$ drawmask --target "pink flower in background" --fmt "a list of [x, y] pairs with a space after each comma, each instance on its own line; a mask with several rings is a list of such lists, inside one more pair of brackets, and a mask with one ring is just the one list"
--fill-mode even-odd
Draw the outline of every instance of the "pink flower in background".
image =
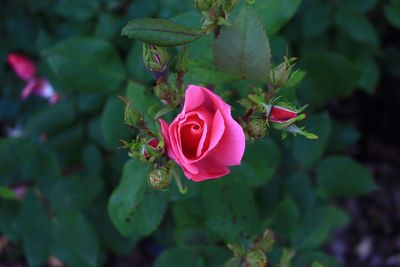
[[15, 53], [8, 54], [8, 61], [17, 76], [21, 79], [27, 82], [26, 86], [22, 89], [21, 98], [25, 99], [32, 95], [36, 95], [44, 98], [48, 100], [50, 104], [54, 104], [59, 101], [60, 97], [56, 92], [48, 80], [41, 78], [36, 77], [36, 67], [34, 63], [23, 55]]
[[24, 55], [16, 53], [12, 53], [8, 55], [8, 63], [10, 64], [14, 71], [17, 76], [21, 79], [27, 81], [35, 77], [36, 75], [36, 67], [34, 63], [29, 59], [24, 56]]
[[189, 85], [185, 97], [185, 103], [182, 111], [169, 126], [164, 120], [160, 119], [160, 123], [162, 128], [162, 133], [167, 151], [169, 157], [181, 166], [187, 178], [197, 182], [223, 176], [230, 172], [228, 166], [232, 166], [239, 165], [243, 156], [245, 148], [245, 137], [242, 127], [231, 117], [231, 107], [226, 103], [216, 94], [205, 88], [193, 85]]

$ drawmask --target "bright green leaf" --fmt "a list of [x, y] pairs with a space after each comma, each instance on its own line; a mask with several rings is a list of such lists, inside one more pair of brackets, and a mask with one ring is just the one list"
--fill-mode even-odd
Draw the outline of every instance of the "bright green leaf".
[[7, 199], [16, 199], [16, 193], [11, 189], [9, 187], [3, 186], [0, 185], [0, 198]]

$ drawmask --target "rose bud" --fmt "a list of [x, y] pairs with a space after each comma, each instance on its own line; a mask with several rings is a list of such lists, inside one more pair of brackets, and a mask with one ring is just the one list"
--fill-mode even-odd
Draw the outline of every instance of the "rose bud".
[[143, 146], [143, 150], [142, 153], [146, 160], [151, 162], [155, 160], [153, 159], [159, 158], [162, 154], [163, 150], [160, 146], [160, 140], [157, 138], [152, 138], [147, 142], [145, 146]]
[[239, 165], [243, 156], [245, 148], [245, 137], [242, 127], [231, 117], [231, 107], [226, 103], [217, 95], [211, 91], [205, 88], [193, 85], [189, 85], [186, 91], [183, 110], [177, 116], [169, 126], [164, 120], [160, 119], [161, 127], [167, 153], [169, 157], [182, 167], [184, 173], [187, 178], [197, 182], [223, 176], [230, 172], [228, 166], [234, 166]]
[[156, 96], [156, 97], [160, 99], [162, 103], [166, 105], [175, 106], [177, 99], [177, 94], [176, 90], [167, 84], [159, 80], [155, 86], [153, 87], [154, 93]]
[[250, 250], [246, 256], [245, 262], [243, 266], [250, 267], [262, 267], [266, 266], [267, 262], [267, 258], [264, 252], [260, 250], [252, 250], [251, 252]]
[[21, 79], [26, 81], [31, 79], [35, 77], [36, 75], [36, 67], [34, 63], [29, 59], [23, 55], [22, 54], [14, 53], [10, 53], [7, 58], [8, 62], [11, 66], [17, 76]]
[[149, 175], [149, 182], [153, 189], [158, 190], [160, 190], [168, 188], [171, 182], [171, 174], [169, 169], [165, 166], [159, 168], [155, 168]]
[[143, 46], [143, 58], [145, 66], [151, 71], [154, 72], [163, 72], [166, 68], [168, 61], [168, 53], [166, 48], [153, 45], [151, 45], [144, 43]]
[[293, 62], [297, 59], [295, 58], [289, 58], [289, 59], [285, 57], [285, 61], [274, 68], [270, 71], [269, 78], [270, 81], [274, 87], [276, 89], [284, 87], [291, 76], [292, 74]]
[[251, 137], [256, 138], [261, 138], [267, 135], [267, 125], [266, 121], [260, 118], [254, 118], [250, 120], [247, 125], [247, 132]]
[[299, 114], [299, 111], [294, 111], [284, 107], [276, 105], [271, 107], [269, 114], [268, 120], [271, 122], [271, 126], [272, 126], [277, 129], [283, 129], [288, 127], [298, 121], [302, 120], [306, 118], [306, 114]]

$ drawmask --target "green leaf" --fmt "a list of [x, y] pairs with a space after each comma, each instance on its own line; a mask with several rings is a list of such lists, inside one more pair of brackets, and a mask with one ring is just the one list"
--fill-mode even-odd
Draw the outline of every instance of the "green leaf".
[[344, 196], [363, 195], [377, 188], [372, 175], [367, 168], [358, 163], [350, 158], [343, 156], [332, 156], [323, 160], [317, 169], [317, 176], [318, 186], [321, 191], [328, 196], [339, 196], [346, 197]]
[[44, 147], [29, 140], [18, 138], [6, 138], [0, 140], [0, 155], [8, 155], [0, 158], [0, 178], [2, 182], [6, 184], [17, 183], [27, 181], [37, 181], [40, 187], [46, 185], [48, 181], [57, 178], [60, 172], [60, 167], [55, 155]]
[[103, 161], [102, 154], [99, 148], [96, 146], [92, 144], [87, 144], [89, 145], [86, 145], [82, 152], [83, 163], [85, 167], [86, 172], [90, 175], [97, 176], [101, 174], [103, 167]]
[[196, 250], [191, 248], [173, 248], [164, 251], [156, 260], [153, 267], [186, 267], [191, 266], [196, 267], [200, 267], [204, 266], [202, 258], [200, 253], [196, 252]]
[[332, 230], [342, 227], [348, 223], [350, 219], [346, 213], [341, 209], [334, 207], [315, 207], [304, 214], [304, 218], [299, 229], [295, 232], [292, 238], [291, 242], [295, 249], [302, 250], [312, 249], [316, 248], [328, 240], [329, 235]]
[[325, 51], [320, 51], [316, 52], [313, 52], [301, 58], [299, 65], [307, 71], [307, 75], [303, 82], [301, 83], [299, 92], [306, 103], [311, 105], [320, 104], [328, 100], [333, 96], [348, 96], [356, 87], [360, 77], [359, 69], [347, 58], [341, 54]]
[[304, 17], [302, 20], [302, 31], [305, 37], [316, 36], [326, 31], [330, 25], [332, 21], [332, 16], [333, 10], [332, 6], [328, 5], [325, 2], [320, 4], [316, 4], [311, 6], [311, 8], [304, 12]]
[[345, 150], [350, 147], [360, 139], [360, 133], [349, 123], [345, 123], [338, 121], [334, 121], [328, 147], [328, 151], [330, 152], [334, 151], [335, 152], [341, 152]]
[[[66, 213], [60, 214], [52, 220], [52, 231], [51, 254], [58, 258], [68, 266], [85, 267], [94, 267], [99, 266], [100, 258], [99, 243], [96, 234], [91, 226], [84, 216], [79, 213]], [[49, 228], [45, 230], [49, 232]]]
[[258, 212], [256, 208], [256, 203], [250, 190], [244, 187], [240, 184], [232, 181], [226, 182], [218, 180], [207, 182], [203, 189], [202, 196], [204, 207], [208, 207], [205, 209], [206, 219], [206, 224], [208, 228], [217, 234], [227, 242], [239, 242], [244, 241], [249, 238], [259, 230], [260, 224], [260, 220]]
[[379, 0], [350, 0], [352, 1], [344, 0], [338, 0], [335, 4], [339, 7], [351, 11], [366, 12], [370, 10], [376, 6], [379, 2]]
[[303, 213], [307, 211], [315, 204], [316, 198], [315, 190], [312, 184], [311, 179], [308, 175], [304, 172], [295, 171], [287, 177], [285, 188], [285, 195], [290, 196], [293, 200], [298, 206], [301, 212]]
[[279, 203], [272, 217], [272, 223], [275, 230], [282, 236], [286, 237], [290, 237], [299, 225], [300, 212], [296, 204], [290, 197], [286, 197], [284, 200]]
[[63, 90], [75, 92], [79, 91], [94, 92], [111, 92], [118, 89], [125, 76], [125, 71], [122, 62], [118, 53], [112, 45], [104, 40], [87, 37], [76, 37], [59, 43], [52, 47], [43, 51], [42, 54], [59, 80]]
[[327, 113], [319, 114], [318, 115], [310, 116], [307, 120], [305, 124], [307, 129], [311, 132], [315, 133], [319, 136], [319, 140], [310, 140], [303, 138], [299, 137], [295, 138], [292, 152], [296, 160], [301, 164], [306, 167], [310, 167], [314, 164], [320, 159], [324, 152], [327, 146], [331, 132], [332, 127], [330, 118]]
[[77, 0], [62, 0], [58, 2], [58, 3], [54, 11], [58, 14], [68, 19], [80, 21], [84, 21], [89, 19], [97, 13], [100, 6], [100, 1], [96, 0], [87, 0], [83, 1]]
[[374, 59], [367, 57], [363, 57], [359, 59], [358, 59], [356, 63], [358, 64], [358, 67], [361, 75], [358, 84], [363, 90], [371, 94], [373, 93], [377, 86], [380, 78], [380, 68], [378, 64], [376, 63]]
[[68, 176], [61, 179], [54, 183], [48, 195], [53, 212], [77, 211], [82, 210], [89, 207], [93, 202], [101, 189], [103, 182], [100, 178], [92, 178], [80, 176]]
[[397, 2], [397, 3], [393, 1], [391, 4], [388, 4], [384, 6], [384, 13], [387, 20], [395, 27], [399, 29], [400, 29], [400, 2]]
[[271, 53], [269, 43], [263, 27], [253, 10], [247, 8], [243, 8], [233, 25], [223, 29], [215, 43], [213, 53], [214, 63], [217, 68], [223, 71], [237, 75], [244, 79], [251, 79], [266, 82], [271, 64]]
[[53, 134], [58, 131], [71, 125], [77, 118], [77, 113], [75, 109], [73, 101], [62, 101], [53, 106], [46, 107], [33, 115], [29, 120], [25, 127], [26, 132], [33, 135], [39, 135], [44, 134], [49, 135]]
[[151, 44], [162, 46], [173, 46], [182, 45], [193, 41], [200, 37], [204, 33], [198, 30], [189, 29], [176, 23], [169, 20], [164, 19], [160, 18], [141, 18], [130, 21], [122, 30], [121, 34], [138, 40], [146, 43]]
[[115, 96], [111, 96], [108, 100], [105, 106], [101, 116], [101, 127], [104, 139], [109, 149], [115, 148], [121, 144], [120, 140], [125, 140], [129, 138], [130, 134], [128, 127], [124, 122], [124, 112], [125, 104], [119, 99]]
[[238, 76], [231, 75], [221, 71], [217, 70], [212, 63], [205, 60], [198, 59], [194, 59], [189, 61], [188, 67], [188, 71], [185, 75], [185, 82], [189, 84], [207, 84], [220, 85], [225, 83], [232, 82], [238, 80]]
[[[268, 183], [275, 173], [280, 164], [282, 160], [282, 153], [278, 146], [273, 140], [269, 138], [269, 139], [258, 140], [254, 143], [248, 142], [246, 146], [246, 151], [244, 157], [240, 166], [233, 169], [232, 172], [235, 177], [239, 177], [246, 184], [250, 186], [260, 186]], [[261, 158], [260, 155], [264, 155]]]
[[16, 199], [16, 195], [14, 191], [9, 188], [10, 187], [2, 186], [0, 184], [0, 198], [7, 199]]
[[127, 236], [138, 235], [148, 235], [156, 229], [160, 223], [163, 217], [168, 203], [167, 196], [164, 192], [157, 191], [150, 189], [148, 183], [149, 166], [144, 163], [134, 159], [130, 159], [124, 166], [121, 182], [110, 197], [108, 208], [111, 219], [114, 224], [121, 234]]
[[299, 6], [302, 0], [257, 0], [253, 6], [257, 13], [260, 17], [262, 22], [266, 29], [267, 33], [271, 35], [277, 33], [291, 18], [295, 13]]
[[29, 191], [25, 197], [17, 220], [19, 231], [22, 237], [22, 242], [25, 255], [30, 266], [42, 266], [47, 260], [49, 256], [49, 246], [51, 239], [51, 232], [48, 230], [51, 228], [50, 219], [43, 205], [33, 192]]
[[346, 10], [339, 10], [336, 14], [335, 18], [335, 22], [338, 27], [341, 31], [345, 33], [351, 38], [357, 41], [374, 45], [378, 45], [378, 37], [374, 27], [366, 16], [363, 14], [355, 12], [349, 12]]

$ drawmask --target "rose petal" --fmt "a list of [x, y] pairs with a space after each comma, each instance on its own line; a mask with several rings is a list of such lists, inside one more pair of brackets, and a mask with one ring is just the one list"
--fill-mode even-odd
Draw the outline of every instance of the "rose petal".
[[205, 180], [217, 178], [226, 175], [230, 173], [230, 170], [224, 165], [219, 162], [217, 158], [210, 156], [212, 157], [207, 157], [200, 161], [195, 164], [198, 168], [198, 172], [196, 173], [191, 173], [188, 171], [184, 169], [184, 172], [186, 176], [187, 177], [191, 180], [198, 182]]
[[21, 98], [24, 99], [28, 98], [31, 94], [33, 94], [36, 89], [37, 85], [38, 85], [38, 81], [35, 79], [30, 79], [27, 84], [23, 89], [21, 94]]
[[169, 127], [166, 121], [162, 119], [159, 119], [160, 127], [161, 125], [162, 135], [164, 140], [165, 146], [167, 153], [168, 157], [169, 157], [175, 161], [177, 161], [177, 159], [174, 154], [172, 149], [168, 132]]
[[185, 93], [185, 103], [181, 114], [185, 114], [190, 111], [194, 110], [199, 107], [203, 106], [204, 98], [204, 92], [202, 87], [197, 86], [193, 85], [189, 85]]

